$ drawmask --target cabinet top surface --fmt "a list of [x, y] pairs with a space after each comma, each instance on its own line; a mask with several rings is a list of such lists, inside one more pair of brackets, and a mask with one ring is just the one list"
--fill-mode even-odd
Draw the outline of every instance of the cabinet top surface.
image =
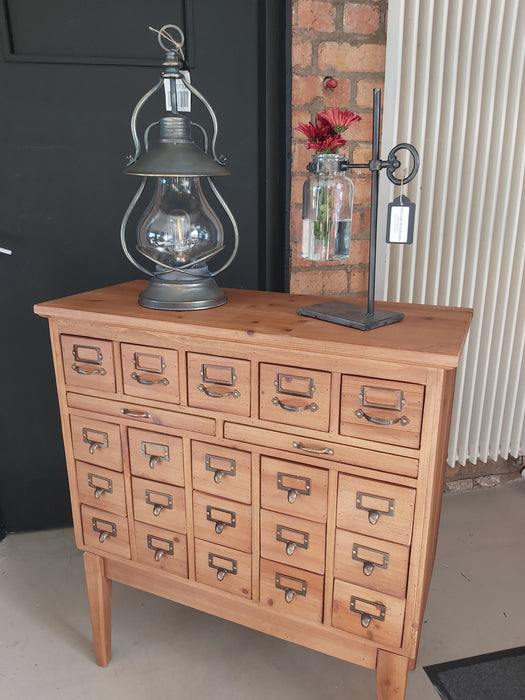
[[[414, 363], [449, 368], [457, 367], [472, 315], [471, 309], [379, 302], [377, 308], [387, 308], [405, 313], [405, 318], [401, 322], [368, 331], [361, 331], [333, 323], [298, 315], [296, 311], [297, 307], [330, 301], [330, 298], [236, 289], [226, 290], [228, 302], [222, 306], [207, 310], [189, 311], [163, 311], [147, 309], [137, 303], [138, 292], [146, 286], [147, 281], [135, 281], [91, 291], [36, 305], [35, 312], [39, 315], [58, 320], [126, 327], [138, 330], [175, 335], [204, 336], [244, 343], [326, 353], [332, 353], [390, 361]], [[351, 300], [357, 304], [366, 305], [365, 300]]]

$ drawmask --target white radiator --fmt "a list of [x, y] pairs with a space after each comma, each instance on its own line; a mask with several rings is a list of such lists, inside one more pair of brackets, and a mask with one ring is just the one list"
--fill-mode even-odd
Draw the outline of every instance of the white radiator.
[[389, 7], [382, 143], [382, 158], [398, 142], [411, 142], [422, 156], [420, 173], [405, 192], [417, 204], [414, 245], [385, 245], [386, 203], [399, 193], [384, 176], [381, 181], [378, 253], [377, 298], [474, 308], [473, 324], [458, 373], [448, 458], [449, 463], [516, 457], [525, 452], [525, 304], [524, 283], [525, 261], [525, 210], [523, 192], [525, 168], [525, 0], [390, 0]]

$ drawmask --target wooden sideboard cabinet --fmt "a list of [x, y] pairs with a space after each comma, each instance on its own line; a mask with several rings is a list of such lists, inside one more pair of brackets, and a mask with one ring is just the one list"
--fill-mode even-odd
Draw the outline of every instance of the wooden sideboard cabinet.
[[385, 303], [406, 315], [403, 322], [366, 332], [297, 315], [297, 306], [319, 302], [319, 298], [230, 289], [226, 306], [193, 312], [162, 312], [139, 307], [136, 296], [145, 283], [133, 282], [36, 305], [36, 313], [49, 318], [77, 545], [83, 550], [97, 664], [106, 665], [111, 657], [111, 581], [117, 581], [377, 671], [377, 698], [391, 700], [404, 698], [408, 668], [414, 668], [435, 552], [455, 373], [471, 317], [471, 310]]

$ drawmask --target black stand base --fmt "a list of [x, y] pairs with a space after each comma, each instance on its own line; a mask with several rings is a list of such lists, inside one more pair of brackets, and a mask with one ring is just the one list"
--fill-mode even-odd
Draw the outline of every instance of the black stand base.
[[327, 302], [305, 307], [300, 307], [296, 310], [298, 314], [347, 326], [364, 331], [371, 330], [383, 326], [399, 322], [404, 318], [404, 314], [400, 313], [395, 313], [385, 310], [375, 310], [372, 315], [368, 315], [365, 307], [360, 307], [353, 304], [342, 302]]

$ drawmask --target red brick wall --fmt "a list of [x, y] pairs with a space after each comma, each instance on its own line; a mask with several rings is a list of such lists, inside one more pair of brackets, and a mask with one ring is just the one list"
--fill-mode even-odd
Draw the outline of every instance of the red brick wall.
[[[383, 88], [385, 55], [387, 0], [292, 0], [292, 127], [314, 118], [317, 112], [325, 108], [336, 107], [353, 110], [363, 118], [344, 135], [349, 140], [342, 152], [353, 162], [365, 163], [369, 161], [372, 124], [372, 91], [374, 87]], [[301, 259], [300, 248], [302, 225], [301, 216], [302, 186], [307, 174], [306, 166], [313, 153], [304, 147], [304, 137], [294, 130], [292, 140], [292, 166], [290, 222], [290, 292], [299, 293], [361, 297], [366, 296], [368, 251], [370, 183], [368, 171], [350, 171], [355, 188], [353, 226], [350, 259], [342, 262], [317, 263]], [[323, 80], [327, 75], [337, 78], [338, 86], [334, 89], [323, 88]]]

